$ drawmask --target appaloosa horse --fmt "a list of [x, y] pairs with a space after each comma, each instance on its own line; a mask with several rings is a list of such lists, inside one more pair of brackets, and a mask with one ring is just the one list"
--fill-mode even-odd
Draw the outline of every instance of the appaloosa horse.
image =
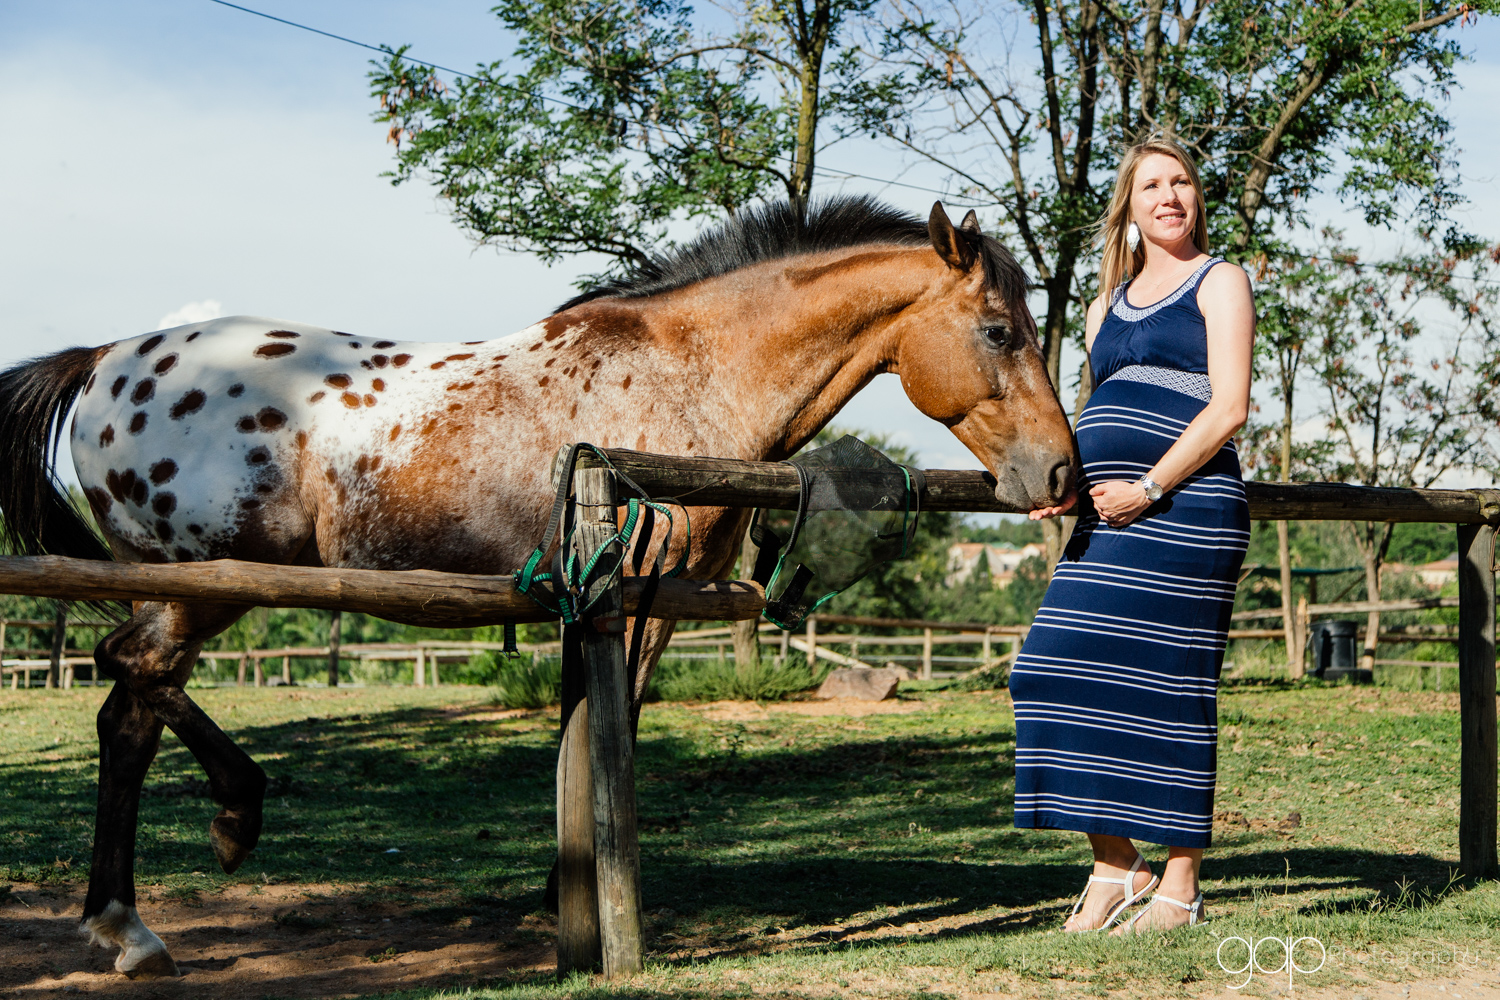
[[[917, 409], [948, 426], [996, 477], [998, 498], [1024, 508], [1054, 506], [1075, 482], [1072, 433], [1046, 376], [1018, 264], [969, 217], [955, 229], [939, 204], [927, 224], [867, 199], [842, 197], [816, 206], [804, 223], [783, 204], [747, 212], [622, 279], [583, 294], [531, 329], [501, 339], [451, 344], [376, 339], [246, 316], [188, 325], [98, 347], [68, 349], [0, 373], [0, 506], [14, 551], [155, 562], [229, 558], [286, 564], [503, 574], [517, 568], [540, 538], [551, 499], [549, 460], [562, 443], [579, 440], [656, 452], [777, 461], [793, 454], [879, 372], [897, 372]], [[219, 812], [210, 824], [210, 841], [224, 871], [233, 872], [255, 846], [261, 829], [265, 774], [183, 691], [202, 644], [248, 611], [244, 605], [137, 602], [128, 621], [98, 644], [95, 660], [115, 683], [97, 719], [101, 746], [95, 843], [81, 930], [98, 943], [121, 948], [115, 967], [130, 976], [176, 973], [168, 948], [136, 915], [133, 871], [139, 795], [166, 724], [204, 766]], [[689, 577], [723, 577], [737, 555], [745, 512], [694, 508]], [[59, 494], [49, 466], [75, 399], [71, 446], [79, 477], [110, 552]], [[655, 621], [648, 628], [637, 698], [673, 626]]]

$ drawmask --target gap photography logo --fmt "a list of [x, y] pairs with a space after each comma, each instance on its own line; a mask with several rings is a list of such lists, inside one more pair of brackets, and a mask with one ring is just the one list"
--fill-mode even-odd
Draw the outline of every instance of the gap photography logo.
[[1245, 981], [1229, 985], [1230, 989], [1240, 989], [1248, 985], [1257, 973], [1269, 976], [1287, 975], [1286, 989], [1293, 989], [1295, 974], [1309, 975], [1322, 969], [1327, 959], [1327, 951], [1319, 939], [1310, 936], [1278, 938], [1269, 936], [1254, 940], [1236, 936], [1222, 938], [1216, 951], [1216, 958], [1221, 969], [1231, 976], [1245, 975]]

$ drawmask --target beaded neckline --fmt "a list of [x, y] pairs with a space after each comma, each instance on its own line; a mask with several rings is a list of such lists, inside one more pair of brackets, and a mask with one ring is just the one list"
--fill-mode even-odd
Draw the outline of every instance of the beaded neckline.
[[1138, 308], [1128, 304], [1125, 293], [1128, 282], [1122, 284], [1116, 288], [1110, 311], [1121, 319], [1132, 322], [1141, 320], [1175, 303], [1196, 286], [1198, 280], [1207, 269], [1222, 262], [1224, 258], [1212, 257], [1204, 262], [1189, 275], [1178, 288], [1166, 297], [1146, 307]]

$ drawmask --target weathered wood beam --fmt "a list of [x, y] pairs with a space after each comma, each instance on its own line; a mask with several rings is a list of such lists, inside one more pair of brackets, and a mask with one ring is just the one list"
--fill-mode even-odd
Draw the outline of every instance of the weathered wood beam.
[[641, 913], [640, 863], [634, 771], [634, 736], [629, 715], [634, 677], [629, 675], [620, 583], [610, 571], [624, 556], [614, 541], [617, 532], [615, 476], [603, 466], [581, 461], [573, 477], [576, 506], [574, 543], [584, 564], [598, 556], [601, 567], [589, 592], [590, 614], [581, 633], [587, 706], [594, 818], [594, 850], [597, 878], [598, 921], [604, 978], [614, 979], [641, 971], [645, 946]]
[[1459, 827], [1460, 872], [1472, 878], [1494, 878], [1500, 875], [1500, 862], [1497, 858], [1497, 757], [1495, 591], [1496, 528], [1490, 525], [1462, 525], [1458, 528], [1460, 605], [1458, 654], [1461, 752], [1461, 793]]
[[[454, 574], [423, 570], [396, 571], [288, 566], [230, 560], [169, 564], [120, 563], [53, 556], [0, 557], [0, 593], [82, 600], [215, 602], [359, 612], [411, 625], [438, 627], [476, 627], [511, 619], [521, 622], [553, 621], [556, 617], [518, 591], [512, 577]], [[763, 589], [749, 581], [693, 581], [663, 578], [651, 609], [652, 616], [669, 619], [739, 620], [757, 617], [764, 605]], [[627, 615], [634, 612], [644, 580], [626, 579], [623, 598]]]
[[[1362, 520], [1415, 522], [1482, 523], [1500, 520], [1500, 490], [1428, 490], [1367, 487], [1330, 483], [1247, 483], [1246, 487], [1251, 519], [1320, 520]], [[656, 455], [623, 449], [605, 450], [614, 466], [656, 497], [676, 499], [693, 506], [759, 507], [795, 510], [799, 487], [796, 472], [787, 464], [729, 459]], [[927, 510], [1016, 513], [1025, 512], [995, 499], [993, 476], [977, 470], [926, 470], [922, 507]]]

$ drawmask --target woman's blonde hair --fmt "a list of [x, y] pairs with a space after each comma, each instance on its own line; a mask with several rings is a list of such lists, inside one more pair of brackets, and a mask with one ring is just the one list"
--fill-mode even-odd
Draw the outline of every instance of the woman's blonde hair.
[[1105, 215], [1095, 226], [1094, 246], [1102, 245], [1102, 257], [1099, 274], [1099, 289], [1101, 296], [1109, 296], [1117, 286], [1135, 275], [1144, 265], [1146, 257], [1144, 241], [1132, 253], [1126, 242], [1133, 179], [1140, 162], [1149, 155], [1161, 154], [1176, 158], [1187, 174], [1198, 197], [1192, 236], [1194, 245], [1202, 252], [1208, 247], [1204, 191], [1196, 165], [1190, 153], [1174, 139], [1158, 133], [1128, 147], [1121, 160], [1112, 197]]

